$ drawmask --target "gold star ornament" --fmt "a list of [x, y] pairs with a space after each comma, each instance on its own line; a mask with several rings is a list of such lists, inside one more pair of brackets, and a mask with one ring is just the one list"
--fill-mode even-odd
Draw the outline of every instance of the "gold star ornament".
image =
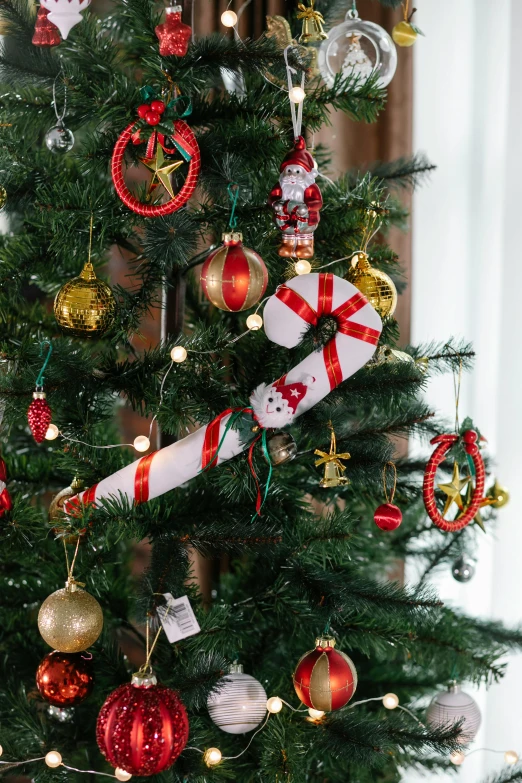
[[162, 146], [158, 143], [156, 147], [156, 153], [154, 158], [140, 158], [140, 160], [153, 174], [149, 187], [149, 195], [159, 183], [163, 186], [172, 199], [176, 197], [170, 179], [170, 175], [185, 162], [181, 160], [166, 163]]
[[461, 495], [462, 490], [470, 481], [471, 477], [469, 476], [462, 480], [460, 479], [459, 466], [456, 461], [453, 466], [453, 473], [451, 482], [447, 484], [437, 484], [438, 487], [447, 497], [444, 507], [443, 514], [444, 517], [454, 502], [457, 505], [459, 509], [463, 510], [463, 499]]

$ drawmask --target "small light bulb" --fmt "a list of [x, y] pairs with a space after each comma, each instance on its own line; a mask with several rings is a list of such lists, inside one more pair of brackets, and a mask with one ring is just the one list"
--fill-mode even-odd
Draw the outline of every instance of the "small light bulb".
[[0, 744], [0, 757], [3, 753], [3, 748]]
[[511, 750], [507, 750], [504, 754], [504, 759], [506, 763], [507, 764], [512, 765], [517, 763], [519, 758], [517, 753], [516, 752], [516, 751]]
[[399, 704], [399, 699], [396, 694], [391, 693], [387, 693], [382, 700], [384, 708], [391, 710], [396, 708]]
[[62, 764], [62, 758], [61, 754], [57, 751], [49, 751], [45, 757], [45, 763], [51, 768], [56, 768]]
[[282, 700], [277, 696], [273, 696], [268, 699], [266, 704], [267, 710], [271, 713], [275, 714], [280, 712], [283, 706]]
[[221, 21], [224, 26], [230, 28], [235, 26], [238, 20], [237, 14], [232, 10], [226, 10], [221, 16]]
[[204, 754], [203, 758], [205, 763], [210, 767], [214, 766], [220, 763], [222, 756], [222, 752], [217, 748], [213, 747], [207, 749]]
[[451, 763], [457, 766], [459, 766], [464, 762], [465, 758], [465, 754], [461, 751], [453, 751], [450, 755], [450, 759]]
[[301, 259], [295, 263], [294, 267], [296, 274], [301, 275], [310, 273], [312, 267], [309, 261], [305, 259], [305, 260]]
[[133, 444], [135, 450], [139, 452], [143, 452], [147, 451], [150, 447], [150, 439], [146, 436], [140, 435], [135, 438]]
[[47, 431], [45, 435], [45, 439], [49, 440], [53, 440], [57, 438], [59, 434], [59, 431], [58, 427], [54, 424], [52, 422], [49, 426]]
[[118, 767], [118, 768], [115, 769], [115, 778], [120, 781], [124, 782], [130, 780], [132, 776], [132, 774]]
[[309, 708], [308, 711], [310, 717], [315, 720], [320, 720], [325, 714], [325, 712], [320, 710], [312, 709], [314, 708]]
[[170, 355], [173, 362], [179, 363], [183, 362], [187, 357], [187, 350], [182, 346], [176, 346], [171, 349]]
[[263, 320], [261, 316], [255, 313], [248, 316], [246, 323], [248, 329], [253, 331], [258, 330], [263, 326]]
[[295, 86], [290, 89], [288, 94], [290, 100], [294, 103], [301, 103], [305, 98], [305, 92], [303, 88], [299, 86]]

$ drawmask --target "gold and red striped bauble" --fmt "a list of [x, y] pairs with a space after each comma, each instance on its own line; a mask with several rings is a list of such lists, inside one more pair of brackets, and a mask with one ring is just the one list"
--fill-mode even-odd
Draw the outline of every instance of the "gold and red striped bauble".
[[201, 274], [201, 282], [203, 291], [212, 304], [225, 311], [238, 312], [251, 308], [260, 300], [266, 289], [268, 281], [268, 273], [263, 259], [253, 250], [243, 246], [241, 232], [232, 231], [222, 234], [223, 244], [209, 254], [203, 266]]
[[310, 708], [326, 712], [339, 709], [348, 703], [354, 694], [357, 686], [357, 673], [352, 660], [344, 653], [335, 649], [335, 639], [330, 636], [324, 636], [316, 639], [316, 647], [302, 656], [297, 665], [293, 676], [294, 686], [299, 699]]

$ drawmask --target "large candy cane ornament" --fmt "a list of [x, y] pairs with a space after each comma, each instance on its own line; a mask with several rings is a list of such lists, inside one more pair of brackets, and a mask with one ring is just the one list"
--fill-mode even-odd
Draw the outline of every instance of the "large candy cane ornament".
[[[316, 325], [321, 316], [331, 316], [337, 323], [337, 334], [322, 348], [313, 352], [281, 378], [270, 385], [261, 384], [251, 396], [251, 408], [242, 409], [263, 428], [280, 427], [288, 424], [322, 400], [333, 389], [367, 363], [375, 351], [382, 328], [381, 319], [365, 298], [351, 283], [334, 275], [314, 273], [294, 278], [277, 289], [267, 302], [264, 312], [264, 323], [267, 336], [273, 343], [289, 348], [297, 346], [309, 325]], [[148, 455], [118, 471], [69, 501], [65, 510], [72, 514], [77, 503], [92, 504], [104, 498], [123, 496], [136, 503], [144, 502], [175, 488], [195, 477], [202, 471], [228, 460], [245, 450], [249, 444], [241, 441], [238, 432], [227, 424], [236, 411], [226, 410], [211, 422], [176, 443]]]

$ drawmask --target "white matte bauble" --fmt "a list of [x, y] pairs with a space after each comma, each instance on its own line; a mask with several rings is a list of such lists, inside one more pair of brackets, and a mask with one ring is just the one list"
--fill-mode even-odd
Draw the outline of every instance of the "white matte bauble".
[[49, 11], [48, 19], [58, 28], [64, 40], [67, 39], [69, 33], [73, 26], [83, 20], [80, 12], [87, 8], [92, 0], [40, 0], [40, 4]]
[[321, 75], [328, 86], [332, 87], [338, 73], [344, 78], [352, 77], [358, 78], [359, 83], [364, 83], [374, 71], [378, 72], [378, 86], [386, 87], [393, 78], [397, 65], [397, 51], [391, 36], [380, 26], [372, 22], [360, 20], [351, 9], [347, 14], [344, 22], [332, 28], [329, 32], [328, 37], [321, 45], [318, 52], [318, 65]]
[[434, 728], [441, 727], [463, 720], [462, 729], [459, 741], [464, 742], [469, 742], [473, 740], [477, 733], [481, 723], [481, 714], [478, 706], [473, 698], [462, 690], [458, 684], [453, 684], [445, 691], [441, 692], [434, 697], [427, 711], [427, 723]]
[[218, 687], [208, 696], [207, 705], [211, 719], [219, 728], [228, 733], [235, 734], [240, 734], [252, 731], [260, 725], [266, 716], [267, 706], [267, 695], [262, 685], [253, 677], [244, 673], [241, 665], [234, 664], [230, 667], [230, 672], [218, 683]]

